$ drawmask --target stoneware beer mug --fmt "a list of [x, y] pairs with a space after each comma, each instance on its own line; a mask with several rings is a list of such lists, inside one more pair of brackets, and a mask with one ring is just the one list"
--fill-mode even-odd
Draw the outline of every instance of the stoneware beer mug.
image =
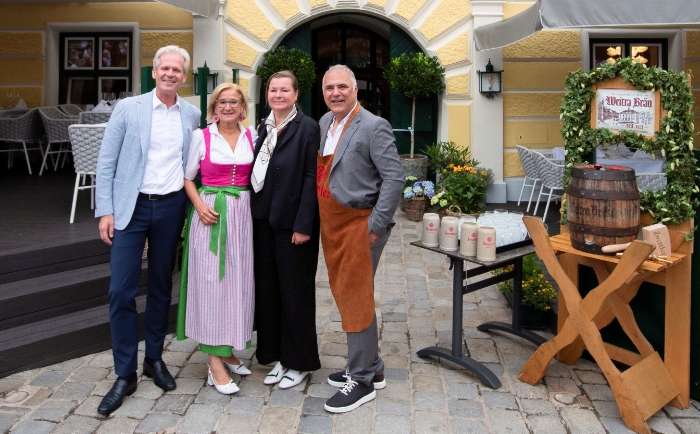
[[440, 249], [446, 251], [453, 252], [458, 250], [458, 219], [455, 217], [447, 216], [442, 219], [440, 233]]
[[422, 242], [423, 246], [428, 247], [439, 247], [439, 240], [440, 218], [438, 214], [434, 213], [425, 213], [423, 217], [422, 226]]
[[482, 226], [478, 227], [477, 246], [477, 259], [481, 261], [494, 261], [496, 258], [496, 229], [492, 227]]
[[474, 222], [464, 222], [461, 226], [460, 254], [464, 256], [472, 257], [476, 255], [478, 225]]

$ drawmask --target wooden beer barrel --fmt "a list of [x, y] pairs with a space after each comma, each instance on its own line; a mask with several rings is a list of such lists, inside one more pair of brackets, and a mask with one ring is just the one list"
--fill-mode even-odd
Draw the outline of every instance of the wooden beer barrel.
[[567, 224], [573, 248], [592, 253], [602, 253], [601, 248], [607, 245], [628, 243], [637, 239], [640, 223], [640, 201], [634, 170], [628, 167], [597, 165], [579, 165], [572, 168], [567, 191]]

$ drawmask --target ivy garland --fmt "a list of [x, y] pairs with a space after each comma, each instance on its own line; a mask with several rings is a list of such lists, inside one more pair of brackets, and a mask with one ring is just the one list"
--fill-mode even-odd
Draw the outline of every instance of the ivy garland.
[[[696, 160], [693, 156], [693, 99], [686, 74], [682, 72], [674, 72], [633, 62], [631, 58], [623, 58], [612, 64], [605, 64], [590, 71], [578, 70], [567, 75], [565, 96], [560, 109], [560, 118], [564, 124], [561, 133], [565, 141], [566, 165], [563, 187], [567, 186], [572, 166], [580, 164], [591, 164], [583, 158], [595, 152], [596, 146], [610, 146], [623, 142], [629, 147], [637, 148], [653, 155], [658, 150], [666, 160], [667, 187], [657, 192], [646, 191], [640, 194], [641, 210], [649, 213], [655, 223], [678, 224], [693, 217], [695, 213], [691, 199], [692, 193], [699, 191], [695, 184]], [[623, 131], [616, 134], [606, 128], [590, 128], [591, 107], [595, 96], [592, 86], [601, 81], [617, 77], [621, 77], [640, 91], [657, 90], [661, 91], [661, 106], [669, 113], [660, 120], [660, 129], [655, 134], [655, 141], [632, 131]], [[563, 205], [562, 224], [566, 223], [566, 203]]]

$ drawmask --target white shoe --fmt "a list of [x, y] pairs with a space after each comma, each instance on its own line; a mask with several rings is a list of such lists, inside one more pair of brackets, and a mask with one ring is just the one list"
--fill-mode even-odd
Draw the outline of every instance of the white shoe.
[[243, 376], [250, 375], [251, 371], [242, 363], [238, 365], [227, 363], [222, 357], [222, 360], [224, 364], [232, 373]]
[[266, 377], [263, 384], [270, 385], [275, 384], [280, 382], [288, 370], [282, 366], [279, 361]]
[[279, 389], [285, 389], [293, 387], [301, 383], [302, 381], [309, 373], [308, 371], [303, 371], [301, 372], [293, 369], [289, 369], [279, 384]]
[[229, 378], [229, 383], [225, 385], [219, 385], [215, 383], [210, 368], [208, 372], [207, 384], [210, 386], [214, 386], [219, 393], [227, 395], [234, 394], [240, 390], [236, 383]]

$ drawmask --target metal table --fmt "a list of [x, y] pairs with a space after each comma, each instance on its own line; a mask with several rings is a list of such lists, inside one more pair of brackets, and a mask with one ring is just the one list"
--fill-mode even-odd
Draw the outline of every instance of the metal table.
[[[419, 357], [436, 356], [448, 360], [474, 373], [486, 385], [494, 389], [499, 388], [501, 383], [495, 374], [482, 364], [463, 354], [462, 348], [463, 324], [463, 295], [513, 278], [513, 293], [512, 320], [510, 324], [497, 321], [486, 322], [478, 326], [479, 331], [484, 331], [492, 329], [507, 332], [523, 338], [538, 346], [546, 342], [545, 338], [532, 332], [521, 328], [521, 305], [518, 301], [522, 299], [522, 269], [523, 257], [535, 251], [530, 239], [497, 248], [496, 261], [481, 261], [474, 257], [460, 256], [459, 251], [453, 252], [448, 252], [435, 248], [423, 246], [421, 241], [412, 242], [411, 245], [448, 256], [451, 260], [451, 267], [453, 271], [453, 307], [452, 330], [452, 349], [434, 346], [422, 349], [417, 352]], [[512, 271], [498, 275], [466, 285], [467, 273], [464, 269], [464, 261], [478, 264], [479, 267], [468, 270], [469, 277], [480, 275], [510, 265], [514, 266]]]

